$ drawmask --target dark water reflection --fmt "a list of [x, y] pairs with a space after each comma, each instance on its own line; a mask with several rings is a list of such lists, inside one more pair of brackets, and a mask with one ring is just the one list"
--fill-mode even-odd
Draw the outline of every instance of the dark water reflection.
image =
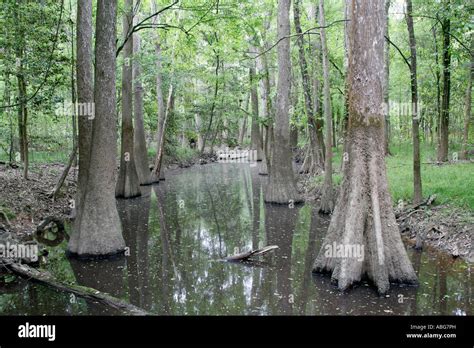
[[[130, 253], [125, 259], [99, 262], [59, 261], [68, 263], [60, 269], [81, 284], [92, 287], [124, 299], [152, 313], [163, 315], [369, 315], [427, 315], [431, 314], [470, 315], [473, 283], [469, 264], [436, 253], [408, 251], [419, 277], [420, 287], [393, 286], [387, 297], [378, 297], [374, 290], [366, 284], [361, 284], [347, 293], [341, 293], [331, 284], [329, 277], [311, 274], [311, 267], [328, 225], [328, 219], [320, 217], [311, 205], [290, 207], [263, 204], [263, 190], [266, 178], [257, 175], [257, 168], [242, 164], [213, 164], [169, 173], [166, 181], [152, 187], [144, 188], [146, 195], [137, 199], [118, 202], [125, 238]], [[4, 314], [24, 313], [29, 315], [36, 304], [35, 313], [115, 314], [98, 305], [79, 301], [71, 305], [69, 297], [36, 285], [24, 284], [25, 289], [8, 294], [0, 294], [0, 308]], [[260, 246], [277, 244], [280, 248], [257, 264], [231, 264], [217, 261], [225, 256]], [[52, 262], [50, 266], [51, 271], [58, 270], [58, 265]], [[51, 309], [41, 305], [45, 301], [52, 303]]]

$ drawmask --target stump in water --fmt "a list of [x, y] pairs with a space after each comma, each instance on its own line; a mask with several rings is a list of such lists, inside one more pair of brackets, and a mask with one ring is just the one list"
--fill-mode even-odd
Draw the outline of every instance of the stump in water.
[[349, 114], [347, 153], [344, 154], [344, 177], [337, 204], [335, 208], [327, 234], [313, 268], [313, 272], [331, 272], [333, 280], [337, 282], [340, 289], [344, 290], [365, 276], [374, 282], [379, 292], [384, 293], [388, 291], [391, 281], [407, 283], [416, 283], [416, 276], [401, 239], [396, 221], [388, 188], [386, 170], [384, 159], [384, 127], [382, 85], [379, 76], [383, 75], [383, 52], [384, 38], [383, 3], [377, 0], [357, 1], [351, 3], [353, 16], [357, 19], [349, 23], [350, 51], [348, 78]]
[[[69, 241], [69, 237], [65, 231], [64, 224], [62, 220], [54, 217], [48, 217], [42, 221], [38, 226], [35, 233], [35, 237], [38, 242], [45, 245], [50, 246], [57, 246], [65, 239]], [[55, 235], [55, 239], [50, 239], [46, 237], [46, 234], [51, 234]]]

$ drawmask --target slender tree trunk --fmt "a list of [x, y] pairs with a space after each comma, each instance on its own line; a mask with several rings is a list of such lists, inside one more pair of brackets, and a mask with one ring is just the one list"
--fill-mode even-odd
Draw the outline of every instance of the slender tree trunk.
[[[27, 126], [28, 114], [28, 110], [26, 101], [27, 99], [27, 90], [25, 78], [24, 73], [24, 50], [21, 45], [16, 51], [17, 67], [17, 74], [18, 96], [19, 103], [18, 110], [18, 118], [20, 150], [20, 158], [23, 163], [23, 175], [24, 179], [28, 179], [28, 153], [29, 155], [28, 146]], [[23, 42], [23, 39], [19, 38], [20, 42]]]
[[472, 82], [474, 74], [474, 35], [471, 33], [471, 55], [469, 64], [468, 69], [468, 79], [467, 77], [468, 84], [466, 89], [465, 100], [465, 106], [463, 136], [462, 146], [461, 150], [460, 159], [464, 160], [468, 159], [468, 143], [469, 127], [471, 119], [471, 113], [472, 91]]
[[[116, 66], [116, 16], [117, 0], [98, 0], [97, 5], [95, 55], [95, 84], [94, 88], [95, 114], [92, 131], [89, 163], [84, 193], [80, 203], [80, 215], [74, 227], [74, 231], [69, 241], [68, 250], [71, 255], [76, 255], [80, 257], [96, 257], [122, 253], [125, 247], [120, 220], [117, 210], [115, 196], [117, 135], [116, 128], [117, 121], [116, 106], [115, 72]], [[88, 59], [87, 56], [78, 55], [78, 67], [83, 65], [82, 58]], [[78, 2], [78, 8], [90, 5], [85, 1]], [[90, 18], [78, 21], [78, 25], [88, 22]], [[79, 73], [78, 75], [79, 81], [83, 78]], [[81, 91], [78, 95], [83, 96]]]
[[[15, 47], [16, 64], [16, 71], [18, 94], [18, 99], [19, 103], [18, 108], [18, 133], [19, 137], [20, 159], [23, 164], [23, 175], [25, 179], [27, 179], [28, 169], [28, 152], [27, 129], [27, 92], [26, 82], [24, 74], [24, 58], [25, 42], [23, 30], [18, 24], [15, 28], [16, 48]], [[19, 17], [21, 14], [16, 7], [14, 14], [17, 23], [20, 23]], [[19, 1], [20, 5], [23, 1]]]
[[[384, 89], [385, 123], [385, 155], [391, 155], [389, 146], [390, 142], [390, 116], [389, 93], [389, 83], [390, 61], [390, 45], [387, 39], [384, 43]], [[386, 23], [385, 30], [385, 36], [389, 39], [389, 16], [390, 0], [385, 0], [385, 19]]]
[[[322, 84], [320, 80], [320, 68], [322, 65], [322, 60], [321, 43], [320, 36], [316, 36], [316, 39], [314, 43], [314, 54], [317, 59], [313, 60], [314, 64], [314, 71], [313, 69], [314, 78], [313, 82], [314, 106], [315, 123], [314, 127], [316, 135], [316, 139], [318, 144], [318, 157], [316, 160], [315, 165], [321, 168], [324, 168], [325, 145], [324, 140], [323, 130], [324, 124], [323, 116], [321, 104], [321, 90]], [[317, 5], [315, 3], [312, 11], [311, 9], [310, 17], [312, 22], [316, 23], [318, 15]]]
[[[300, 69], [302, 77], [302, 85], [303, 89], [304, 105], [305, 109], [309, 122], [311, 126], [315, 125], [314, 116], [314, 112], [311, 89], [309, 74], [308, 70], [308, 66], [305, 54], [304, 39], [302, 32], [300, 21], [300, 0], [294, 0], [293, 7], [294, 21], [295, 31], [299, 36], [297, 39], [298, 53]], [[310, 130], [310, 137], [309, 137], [312, 156], [317, 156], [318, 146], [315, 135], [315, 129]]]
[[440, 140], [438, 146], [438, 162], [444, 162], [448, 161], [449, 141], [449, 125], [450, 103], [451, 65], [450, 29], [450, 16], [449, 12], [450, 4], [450, 0], [445, 0], [445, 12], [442, 24], [443, 34], [443, 87], [441, 111], [440, 134]]
[[279, 0], [278, 5], [277, 34], [281, 41], [277, 45], [278, 65], [277, 106], [275, 121], [273, 148], [268, 184], [265, 194], [265, 202], [284, 204], [300, 202], [302, 199], [297, 190], [292, 164], [292, 155], [289, 145], [289, 108], [290, 86], [291, 70], [290, 47], [290, 22], [289, 18], [290, 0]]
[[[307, 62], [305, 54], [304, 41], [300, 21], [300, 0], [295, 0], [293, 6], [295, 32], [300, 35], [297, 40], [299, 62], [302, 79], [304, 102], [305, 110], [308, 120], [309, 148], [309, 152], [306, 164], [302, 168], [302, 172], [308, 172], [314, 174], [316, 174], [320, 172], [324, 165], [324, 158], [322, 154], [323, 149], [320, 145], [324, 143], [322, 140], [322, 124], [316, 120], [320, 106], [315, 107], [313, 103], [313, 94], [311, 90], [311, 85]], [[314, 103], [319, 105], [319, 78], [315, 76], [314, 86], [313, 86], [315, 97]], [[318, 66], [318, 59], [315, 59], [314, 67]], [[314, 8], [315, 13], [310, 15], [316, 17], [316, 11]], [[315, 45], [313, 44], [314, 51], [317, 52]]]
[[260, 214], [260, 206], [261, 186], [259, 177], [256, 175], [256, 171], [251, 168], [250, 173], [252, 193], [252, 249], [255, 250], [259, 248], [258, 241], [255, 237], [259, 235], [261, 221]]
[[[196, 132], [197, 134], [197, 148], [200, 152], [201, 151], [203, 144], [202, 131], [202, 127], [201, 118], [198, 112], [197, 111], [194, 115]], [[241, 142], [238, 143], [241, 144]]]
[[164, 152], [165, 134], [166, 127], [167, 121], [169, 117], [173, 110], [174, 104], [174, 89], [173, 84], [170, 84], [167, 105], [164, 118], [162, 123], [162, 127], [163, 131], [159, 139], [160, 141], [158, 144], [158, 152], [157, 152], [153, 168], [151, 174], [152, 182], [157, 182], [160, 180], [164, 180], [164, 176], [162, 176], [162, 165]]
[[329, 66], [328, 52], [326, 40], [324, 5], [324, 0], [320, 0], [319, 3], [320, 30], [322, 47], [323, 63], [323, 80], [324, 84], [323, 88], [324, 100], [324, 112], [326, 132], [326, 139], [325, 143], [326, 147], [325, 160], [325, 173], [324, 182], [322, 190], [321, 204], [319, 210], [320, 212], [328, 214], [334, 209], [334, 203], [332, 181], [332, 111], [330, 91]]
[[261, 143], [263, 148], [262, 155], [262, 162], [259, 168], [259, 175], [268, 175], [271, 164], [271, 152], [270, 147], [273, 134], [273, 121], [274, 109], [271, 97], [271, 86], [268, 56], [262, 53], [269, 48], [267, 40], [267, 33], [270, 28], [273, 15], [273, 6], [271, 6], [266, 14], [266, 18], [262, 34], [262, 43], [260, 56], [257, 62], [260, 63], [260, 74], [262, 74], [261, 84], [261, 88], [263, 111], [264, 123], [262, 127], [262, 141]]
[[[159, 163], [160, 169], [162, 159], [161, 157], [163, 152], [160, 148], [160, 144], [165, 143], [162, 140], [165, 134], [165, 129], [166, 107], [163, 95], [162, 66], [162, 54], [161, 39], [159, 36], [157, 31], [155, 31], [154, 38], [155, 42], [156, 70], [156, 89], [158, 112], [157, 139], [157, 145], [156, 154], [155, 158], [154, 163]], [[164, 178], [163, 173], [154, 171], [159, 174], [157, 177], [151, 174], [150, 179], [151, 182], [158, 182]], [[156, 0], [152, 1], [152, 11], [156, 12], [158, 8], [157, 5]], [[153, 20], [153, 24], [157, 24], [158, 18], [156, 15]]]
[[[120, 166], [117, 184], [116, 185], [116, 196], [122, 198], [133, 198], [141, 195], [140, 184], [135, 163], [133, 117], [133, 72], [132, 68], [133, 40], [134, 36], [132, 34], [125, 44], [123, 50], [122, 85], [122, 121]], [[126, 0], [125, 5], [125, 13], [123, 17], [123, 34], [125, 40], [133, 24], [133, 0]]]
[[148, 160], [148, 152], [147, 148], [143, 115], [143, 88], [141, 80], [141, 66], [138, 57], [141, 47], [141, 42], [139, 34], [135, 33], [133, 41], [134, 47], [133, 76], [134, 86], [134, 109], [133, 107], [135, 124], [134, 131], [134, 148], [136, 167], [140, 185], [147, 185], [151, 184], [150, 172]]
[[70, 170], [73, 165], [75, 160], [77, 157], [77, 143], [76, 143], [70, 154], [70, 156], [66, 165], [66, 166], [63, 171], [55, 186], [50, 195], [53, 199], [54, 200], [57, 196], [61, 188], [65, 181]]
[[407, 10], [406, 20], [409, 36], [410, 51], [411, 55], [410, 62], [411, 84], [412, 110], [412, 126], [413, 148], [413, 179], [414, 187], [413, 204], [416, 205], [422, 202], [422, 183], [421, 179], [420, 156], [419, 122], [420, 117], [418, 114], [418, 97], [417, 74], [417, 63], [416, 42], [412, 14], [413, 12], [411, 0], [406, 0]]
[[246, 136], [247, 130], [248, 111], [248, 107], [250, 95], [246, 93], [243, 105], [244, 117], [242, 121], [242, 124], [240, 128], [239, 136], [239, 140], [238, 142], [240, 146], [242, 146]]
[[[9, 121], [10, 134], [9, 135], [10, 139], [9, 140], [9, 149], [8, 153], [9, 159], [9, 164], [12, 165], [14, 160], [14, 128], [10, 108], [4, 108], [3, 111]], [[4, 77], [5, 80], [4, 95], [3, 101], [4, 105], [10, 105], [11, 93], [10, 73], [6, 70]]]
[[206, 143], [211, 132], [212, 126], [215, 110], [219, 88], [219, 76], [220, 58], [219, 54], [216, 54], [215, 80], [214, 92], [212, 106], [211, 104], [210, 116], [208, 126], [203, 138], [203, 145], [201, 150], [201, 154], [203, 154], [205, 150]]
[[[269, 125], [273, 120], [271, 112], [272, 110], [272, 106], [270, 94], [270, 86], [268, 64], [267, 56], [263, 53], [257, 60], [258, 73], [262, 76], [260, 83], [260, 87], [261, 93], [260, 93], [262, 105], [262, 115], [264, 122], [261, 129], [262, 139], [260, 143], [262, 147], [262, 161], [259, 167], [259, 175], [268, 175], [268, 151], [267, 147], [268, 143], [268, 136], [269, 134], [268, 129]], [[267, 20], [265, 27], [265, 32], [270, 24], [270, 20]], [[260, 53], [262, 53], [266, 48], [266, 43], [264, 43]], [[271, 19], [271, 13], [267, 18]], [[262, 35], [266, 38], [266, 32]]]
[[250, 82], [250, 99], [252, 116], [251, 125], [251, 149], [257, 153], [257, 161], [262, 161], [262, 148], [260, 132], [259, 118], [258, 97], [257, 86], [255, 66], [251, 66], [249, 70]]
[[222, 116], [224, 116], [223, 123], [223, 128], [221, 132], [221, 137], [222, 141], [226, 144], [228, 143], [228, 121], [225, 115]]
[[[28, 134], [27, 130], [28, 118], [28, 110], [27, 106], [26, 101], [25, 101], [22, 106], [23, 110], [22, 134], [23, 152], [23, 178], [28, 180], [29, 160], [29, 151]], [[26, 84], [23, 80], [24, 83], [22, 89], [23, 87], [23, 91], [24, 101], [27, 98]]]
[[351, 0], [344, 0], [344, 17], [346, 21], [344, 24], [344, 62], [343, 60], [345, 74], [344, 95], [344, 113], [342, 129], [343, 135], [343, 154], [341, 164], [341, 172], [344, 172], [344, 167], [347, 162], [348, 148], [348, 143], [347, 139], [349, 122], [349, 104], [348, 81], [347, 76], [349, 60], [350, 45], [348, 32], [350, 16]]
[[[330, 272], [341, 290], [345, 290], [366, 275], [382, 294], [388, 291], [391, 281], [410, 283], [416, 283], [416, 276], [408, 257], [398, 229], [388, 188], [385, 162], [384, 139], [383, 82], [379, 76], [383, 76], [384, 30], [385, 24], [383, 2], [378, 0], [351, 0], [350, 5], [351, 21], [349, 22], [350, 56], [348, 69], [349, 107], [348, 146], [348, 161], [344, 167], [343, 181], [335, 209], [333, 213], [328, 231], [313, 267], [313, 272]], [[359, 253], [355, 252], [349, 253], [348, 248], [352, 251], [359, 249]], [[339, 252], [345, 250], [344, 256]]]
[[239, 137], [239, 142], [238, 142], [240, 146], [242, 146], [245, 138], [246, 137], [247, 129], [247, 120], [248, 118], [246, 114], [243, 120], [242, 119], [242, 124], [240, 128]]
[[433, 26], [432, 32], [434, 44], [435, 58], [435, 69], [436, 91], [436, 128], [435, 126], [436, 134], [436, 141], [439, 146], [440, 140], [440, 134], [441, 112], [441, 93], [440, 80], [441, 76], [440, 75], [439, 60], [438, 45], [436, 32], [436, 28]]

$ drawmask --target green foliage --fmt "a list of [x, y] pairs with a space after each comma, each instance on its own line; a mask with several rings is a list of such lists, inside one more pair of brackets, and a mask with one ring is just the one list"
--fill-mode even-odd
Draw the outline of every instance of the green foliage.
[[26, 100], [28, 111], [28, 130], [30, 147], [32, 151], [49, 150], [49, 144], [63, 146], [67, 144], [67, 137], [63, 131], [71, 126], [70, 116], [60, 115], [55, 113], [58, 103], [70, 102], [70, 42], [73, 33], [68, 32], [69, 26], [68, 19], [71, 15], [66, 8], [67, 1], [64, 1], [65, 6], [61, 7], [61, 2], [52, 0], [42, 1], [21, 1], [5, 0], [0, 3], [0, 46], [1, 50], [0, 69], [0, 148], [0, 157], [8, 153], [11, 140], [13, 140], [14, 152], [18, 151], [17, 121], [18, 87], [17, 75], [21, 73], [27, 85], [26, 94]]
[[[278, 69], [276, 55], [276, 2], [272, 0], [227, 0], [215, 2], [204, 0], [182, 0], [179, 4], [160, 14], [157, 20], [160, 29], [148, 27], [135, 33], [141, 37], [141, 50], [132, 59], [142, 67], [141, 81], [144, 93], [144, 117], [150, 161], [156, 152], [156, 136], [158, 121], [156, 78], [160, 73], [163, 83], [162, 93], [166, 102], [170, 85], [175, 86], [175, 104], [167, 123], [165, 148], [166, 158], [171, 161], [187, 161], [197, 155], [188, 145], [190, 140], [196, 141], [199, 136], [207, 138], [207, 146], [249, 146], [249, 138], [237, 145], [239, 132], [244, 118], [249, 118], [248, 94], [250, 89], [249, 68], [256, 65], [258, 52], [265, 51], [271, 85], [270, 98], [274, 108], [276, 104], [276, 74]], [[76, 16], [76, 0], [65, 0], [60, 24], [61, 1], [3, 0], [0, 5], [0, 105], [18, 103], [17, 56], [23, 51], [24, 76], [27, 83], [29, 122], [28, 127], [31, 163], [66, 161], [71, 148], [73, 127], [71, 116], [56, 113], [57, 104], [71, 101], [71, 75]], [[438, 88], [442, 88], [442, 81], [437, 81], [437, 73], [442, 74], [442, 22], [451, 18], [451, 92], [450, 125], [451, 150], [457, 149], [463, 129], [464, 111], [464, 95], [467, 84], [468, 49], [474, 27], [471, 8], [462, 0], [451, 0], [446, 9], [446, 0], [413, 0], [414, 20], [418, 59], [419, 96], [421, 101], [422, 159], [433, 158], [438, 122]], [[387, 158], [393, 198], [409, 200], [411, 196], [411, 146], [405, 145], [411, 137], [411, 121], [408, 109], [396, 108], [411, 103], [408, 67], [397, 50], [390, 45], [390, 102], [395, 107], [390, 110], [390, 131], [394, 156]], [[312, 1], [302, 0], [301, 5], [301, 24], [304, 32], [314, 28], [301, 38], [291, 36], [292, 67], [291, 124], [299, 130], [299, 148], [307, 144], [307, 124], [296, 40], [303, 39], [311, 79], [322, 78], [322, 73], [317, 50], [319, 33], [317, 20], [309, 16]], [[326, 5], [326, 14], [333, 116], [339, 147], [341, 142], [345, 84], [344, 49], [344, 23], [338, 21], [344, 18], [344, 1], [328, 1]], [[467, 170], [461, 164], [439, 167], [423, 164], [422, 169], [425, 195], [439, 190], [440, 200], [457, 199], [460, 205], [472, 207], [474, 202], [464, 191], [449, 188], [457, 182], [462, 189]], [[8, 160], [11, 142], [14, 153], [18, 151], [17, 107], [0, 108], [0, 160]], [[402, 1], [392, 1], [389, 25], [390, 38], [409, 60], [408, 37]], [[117, 60], [117, 107], [120, 116], [121, 74], [123, 59], [121, 53]], [[141, 20], [152, 13], [152, 0], [141, 0], [137, 9]], [[117, 28], [118, 46], [123, 42], [121, 19], [124, 13], [124, 1], [119, 1]], [[258, 68], [255, 83], [258, 88], [266, 74]], [[161, 69], [157, 68], [156, 43], [161, 45]], [[272, 121], [262, 118], [262, 101], [260, 101], [260, 125], [268, 125]], [[168, 6], [170, 1], [157, 0], [158, 9]], [[340, 153], [335, 153], [335, 163], [340, 163]], [[474, 126], [468, 135], [472, 145]], [[337, 184], [342, 179], [336, 172], [334, 179]]]

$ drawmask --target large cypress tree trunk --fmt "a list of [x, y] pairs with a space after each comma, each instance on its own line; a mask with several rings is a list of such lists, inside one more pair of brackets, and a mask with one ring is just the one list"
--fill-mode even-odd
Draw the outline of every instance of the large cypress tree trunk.
[[267, 188], [265, 194], [265, 201], [271, 203], [288, 204], [288, 202], [301, 202], [302, 199], [297, 190], [292, 164], [292, 155], [289, 143], [289, 108], [290, 86], [291, 70], [290, 47], [290, 41], [288, 37], [290, 34], [290, 23], [289, 18], [290, 0], [279, 0], [278, 5], [278, 36], [281, 40], [278, 44], [278, 73], [279, 75], [277, 87], [277, 106], [275, 118], [275, 127], [273, 133], [274, 141], [272, 141], [273, 147], [269, 177]]
[[88, 175], [85, 181], [84, 192], [79, 206], [80, 215], [77, 220], [68, 246], [68, 250], [70, 254], [82, 257], [94, 257], [114, 254], [123, 252], [125, 245], [120, 221], [116, 206], [115, 196], [117, 135], [116, 130], [116, 92], [115, 87], [116, 21], [116, 0], [98, 0], [97, 5], [95, 67], [95, 84], [94, 89], [95, 111], [96, 116], [93, 121], [91, 140], [89, 165], [87, 169]]
[[[133, 65], [134, 95], [134, 109], [133, 107], [135, 121], [134, 134], [134, 144], [135, 162], [140, 184], [143, 185], [147, 185], [152, 183], [150, 176], [150, 172], [148, 160], [148, 154], [147, 150], [143, 116], [143, 89], [141, 81], [141, 68], [140, 63], [135, 57]], [[140, 37], [138, 33], [134, 35], [134, 56], [138, 56], [140, 49]]]
[[414, 187], [413, 204], [416, 205], [422, 202], [422, 184], [421, 177], [420, 154], [419, 126], [418, 103], [417, 67], [417, 61], [416, 44], [412, 14], [413, 13], [411, 0], [406, 0], [407, 8], [407, 14], [406, 19], [409, 36], [410, 50], [411, 55], [410, 62], [411, 84], [412, 110], [412, 127], [413, 149], [413, 161]]
[[[380, 294], [387, 292], [391, 281], [410, 283], [416, 283], [416, 275], [406, 253], [397, 225], [388, 188], [386, 170], [384, 159], [384, 128], [382, 75], [383, 76], [384, 15], [383, 2], [378, 0], [352, 0], [350, 6], [351, 20], [349, 24], [350, 49], [348, 79], [349, 105], [348, 146], [348, 161], [344, 167], [344, 176], [338, 200], [325, 238], [313, 268], [313, 272], [330, 272], [342, 291], [366, 276], [374, 282]], [[361, 258], [355, 254], [337, 254], [337, 248], [364, 250]]]
[[[133, 135], [134, 137], [133, 120], [133, 73], [132, 69], [133, 41], [134, 36], [132, 34], [125, 44], [123, 50], [122, 85], [122, 121], [121, 144], [121, 150], [120, 167], [116, 189], [116, 196], [123, 198], [133, 198], [141, 195], [139, 184], [139, 180], [135, 163], [134, 144]], [[126, 0], [125, 5], [125, 13], [123, 17], [123, 31], [124, 39], [126, 39], [133, 24], [133, 0]]]

